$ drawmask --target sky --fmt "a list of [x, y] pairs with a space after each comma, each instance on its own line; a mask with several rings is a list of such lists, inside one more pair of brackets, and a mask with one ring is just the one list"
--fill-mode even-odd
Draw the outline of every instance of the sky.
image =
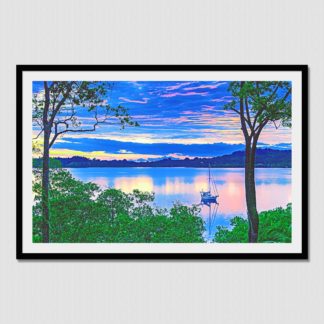
[[[71, 157], [76, 155], [108, 160], [115, 159], [142, 160], [152, 160], [166, 157], [179, 158], [202, 156], [216, 156], [230, 153], [243, 148], [244, 139], [241, 130], [239, 118], [235, 112], [224, 110], [224, 105], [232, 100], [232, 96], [228, 90], [228, 82], [220, 81], [116, 81], [106, 100], [113, 106], [121, 105], [127, 108], [134, 121], [139, 123], [140, 127], [128, 127], [121, 129], [117, 121], [113, 118], [98, 128], [95, 132], [83, 133], [66, 133], [64, 137], [58, 138], [51, 150], [51, 156]], [[266, 146], [270, 145], [275, 148], [285, 148], [291, 144], [291, 131], [288, 127], [276, 129], [273, 125], [269, 125], [263, 131], [259, 139], [260, 145]], [[80, 108], [77, 115], [84, 128], [90, 127], [94, 121], [92, 115]], [[39, 94], [43, 93], [43, 82], [33, 82], [33, 94]], [[38, 125], [33, 125], [34, 137], [38, 132]]]

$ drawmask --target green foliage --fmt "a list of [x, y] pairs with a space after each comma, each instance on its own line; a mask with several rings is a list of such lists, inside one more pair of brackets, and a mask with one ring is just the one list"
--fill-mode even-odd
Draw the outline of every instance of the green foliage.
[[259, 233], [259, 242], [272, 242], [291, 243], [291, 232], [292, 228], [291, 223], [291, 219], [292, 211], [291, 204], [288, 204], [286, 209], [280, 208], [271, 211], [267, 211], [260, 213], [260, 225], [259, 225], [261, 229]]
[[[142, 243], [146, 242], [157, 243], [178, 243], [203, 242], [203, 222], [199, 216], [199, 210], [197, 206], [187, 207], [177, 203], [169, 210], [153, 207], [154, 194], [137, 190], [128, 194], [116, 189], [101, 190], [96, 184], [82, 182], [73, 178], [69, 172], [64, 170], [52, 169], [50, 173], [50, 189], [49, 196], [50, 218], [50, 242], [67, 243], [85, 242], [90, 243], [128, 243], [133, 242]], [[33, 242], [41, 242], [41, 224], [42, 220], [41, 207], [41, 194], [40, 171], [36, 169], [33, 190], [35, 194], [35, 202], [33, 210]]]
[[[49, 168], [62, 168], [62, 164], [61, 161], [55, 158], [50, 158], [49, 161]], [[42, 168], [42, 159], [37, 159], [33, 158], [33, 168]]]
[[[261, 212], [259, 215], [259, 230], [258, 243], [291, 243], [291, 215], [292, 213], [291, 204], [287, 204], [287, 208], [277, 208], [273, 210]], [[248, 221], [238, 216], [230, 220], [231, 230], [223, 226], [218, 226], [214, 241], [221, 243], [248, 243]]]
[[215, 235], [214, 241], [220, 243], [247, 243], [248, 241], [248, 221], [238, 216], [236, 216], [230, 220], [230, 225], [232, 229], [228, 229], [227, 227], [223, 226], [217, 226], [217, 231]]
[[[261, 124], [264, 122], [275, 122], [279, 121], [284, 126], [291, 126], [291, 82], [275, 81], [250, 81], [242, 82], [236, 81], [230, 83], [229, 90], [234, 98], [231, 102], [225, 105], [225, 109], [233, 110], [239, 114], [238, 108], [240, 99], [246, 100], [245, 103], [245, 109], [246, 109], [244, 117], [249, 127], [251, 127], [256, 129], [257, 123]], [[255, 123], [253, 127], [253, 122], [250, 118], [255, 117]]]

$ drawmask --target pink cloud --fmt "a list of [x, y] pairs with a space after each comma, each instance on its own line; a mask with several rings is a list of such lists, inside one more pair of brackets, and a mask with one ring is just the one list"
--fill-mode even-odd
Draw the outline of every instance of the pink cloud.
[[173, 86], [169, 86], [165, 89], [168, 91], [176, 90], [184, 86], [191, 84], [193, 82], [182, 82], [184, 83], [179, 83]]
[[233, 99], [233, 97], [229, 96], [222, 96], [224, 97], [212, 99], [211, 101], [214, 102], [231, 102]]
[[182, 113], [180, 114], [187, 115], [197, 115], [198, 114], [199, 116], [200, 112], [189, 110], [186, 111], [182, 111]]
[[119, 97], [119, 99], [125, 102], [133, 103], [144, 104], [148, 103], [149, 98], [143, 98], [141, 102], [141, 100], [134, 100], [122, 97]]
[[200, 85], [200, 86], [184, 88], [184, 90], [190, 91], [200, 89], [216, 89], [220, 86], [226, 84], [226, 82], [219, 82], [221, 83], [214, 84]]
[[203, 112], [204, 111], [214, 111], [216, 107], [217, 106], [203, 105], [201, 107]]
[[164, 94], [160, 96], [163, 97], [167, 97], [165, 98], [180, 96], [192, 96], [197, 95], [204, 96], [208, 95], [208, 92], [189, 92], [183, 93], [175, 92], [177, 93]]

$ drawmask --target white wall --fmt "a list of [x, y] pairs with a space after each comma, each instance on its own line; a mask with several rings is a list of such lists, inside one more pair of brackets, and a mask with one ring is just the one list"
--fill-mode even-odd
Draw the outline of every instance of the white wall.
[[[223, 323], [324, 323], [324, 233], [324, 215], [321, 203], [323, 199], [323, 130], [324, 112], [323, 101], [324, 77], [324, 1], [272, 0], [198, 0], [121, 0], [117, 1], [81, 0], [30, 1], [2, 0], [0, 4], [0, 38], [1, 123], [0, 132], [1, 143], [0, 274], [0, 323], [56, 323]], [[310, 175], [310, 262], [63, 262], [16, 262], [15, 257], [15, 117], [15, 64], [51, 64], [161, 64], [165, 63], [198, 64], [310, 64], [310, 115], [311, 123], [310, 142], [311, 152]]]

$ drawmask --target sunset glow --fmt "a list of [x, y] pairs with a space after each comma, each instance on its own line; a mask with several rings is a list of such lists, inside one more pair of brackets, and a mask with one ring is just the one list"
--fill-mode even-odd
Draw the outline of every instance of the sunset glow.
[[[143, 160], [169, 157], [182, 159], [188, 157], [205, 156], [206, 150], [202, 147], [200, 151], [196, 147], [193, 152], [191, 145], [199, 145], [223, 143], [230, 145], [244, 143], [239, 117], [235, 112], [224, 109], [224, 105], [233, 99], [228, 89], [229, 82], [217, 81], [118, 81], [113, 83], [113, 88], [109, 96], [104, 101], [114, 107], [121, 105], [126, 108], [133, 120], [139, 123], [139, 127], [126, 127], [121, 129], [117, 118], [113, 116], [104, 124], [99, 125], [95, 132], [77, 133], [79, 132], [67, 133], [57, 139], [51, 150], [51, 157], [71, 157], [75, 155], [106, 160], [112, 159], [121, 160]], [[276, 145], [280, 143], [291, 143], [291, 130], [283, 127], [277, 129], [270, 123], [263, 131], [258, 142], [268, 145]], [[93, 125], [94, 121], [93, 114], [86, 109], [76, 107], [77, 111], [77, 120], [83, 128], [87, 129]], [[43, 82], [33, 82], [33, 92], [41, 98], [44, 97]], [[169, 150], [161, 153], [158, 146], [154, 147], [155, 144], [170, 144]], [[33, 137], [35, 138], [39, 131], [39, 125], [33, 124]], [[148, 144], [147, 150], [139, 149], [137, 144]], [[171, 144], [182, 145], [181, 154], [177, 150]], [[114, 141], [116, 145], [112, 149], [110, 141]], [[215, 156], [215, 151], [211, 151], [210, 156]], [[123, 146], [127, 145], [127, 149]]]

